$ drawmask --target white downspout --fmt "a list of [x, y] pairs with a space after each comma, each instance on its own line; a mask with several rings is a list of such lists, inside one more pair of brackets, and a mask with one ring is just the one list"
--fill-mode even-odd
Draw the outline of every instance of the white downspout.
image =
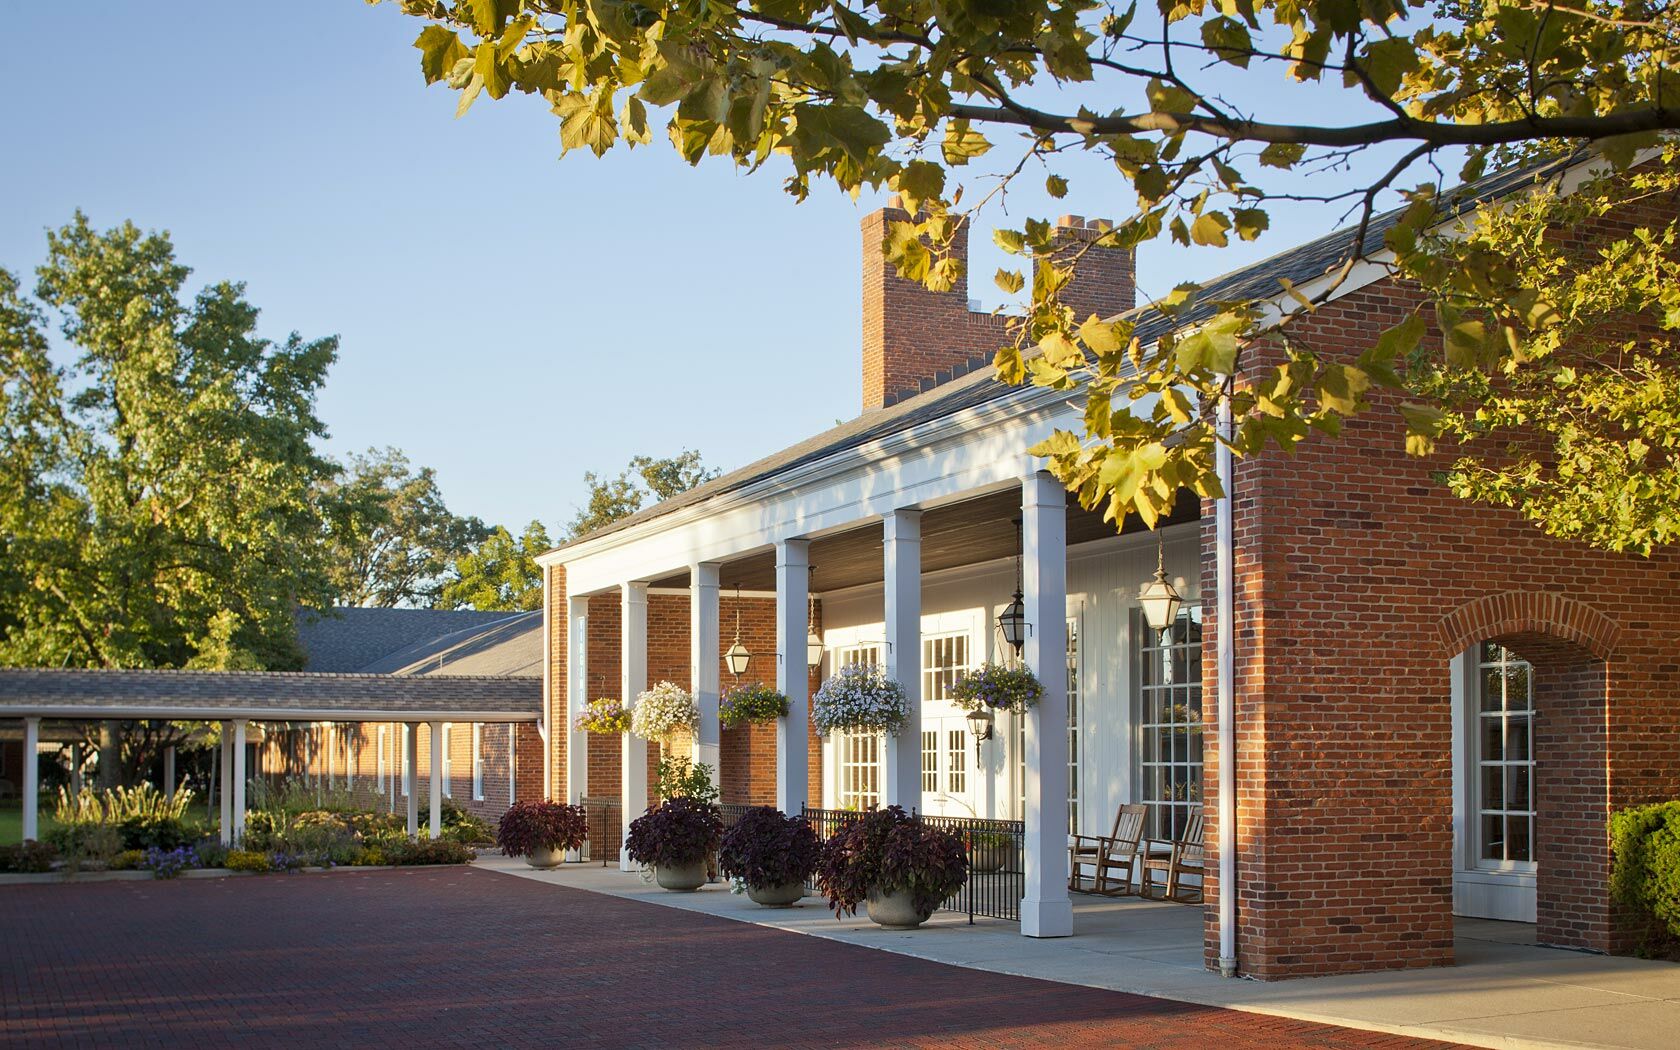
[[1234, 681], [1234, 610], [1233, 463], [1228, 441], [1231, 435], [1230, 401], [1221, 399], [1218, 409], [1218, 428], [1222, 441], [1216, 450], [1216, 471], [1223, 495], [1216, 503], [1217, 668], [1218, 816], [1219, 880], [1218, 909], [1220, 938], [1219, 970], [1222, 977], [1236, 977], [1238, 968], [1236, 916], [1236, 817]]

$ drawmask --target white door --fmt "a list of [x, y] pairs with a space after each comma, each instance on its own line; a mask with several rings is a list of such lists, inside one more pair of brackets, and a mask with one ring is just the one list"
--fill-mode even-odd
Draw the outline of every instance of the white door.
[[922, 812], [931, 816], [972, 817], [979, 815], [975, 801], [976, 761], [974, 742], [967, 729], [966, 716], [924, 717], [922, 735]]
[[1454, 911], [1463, 916], [1527, 922], [1535, 921], [1536, 866], [1534, 848], [1536, 831], [1533, 730], [1535, 720], [1532, 667], [1504, 647], [1485, 642], [1454, 661], [1456, 693], [1455, 768], [1456, 858], [1454, 884]]

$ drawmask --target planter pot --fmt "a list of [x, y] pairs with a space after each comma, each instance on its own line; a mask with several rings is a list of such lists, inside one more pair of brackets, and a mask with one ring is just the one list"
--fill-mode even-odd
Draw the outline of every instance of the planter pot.
[[903, 930], [916, 928], [931, 918], [931, 911], [920, 911], [916, 908], [911, 894], [904, 890], [884, 893], [872, 888], [866, 899], [867, 912], [871, 920], [887, 929]]
[[1004, 867], [1008, 852], [1007, 848], [993, 844], [983, 844], [972, 847], [968, 852], [969, 867], [971, 871], [981, 873], [996, 872]]
[[770, 907], [788, 907], [799, 901], [804, 896], [805, 888], [801, 882], [792, 882], [777, 886], [761, 888], [749, 886], [747, 892], [748, 898], [760, 905]]
[[679, 891], [695, 891], [706, 883], [706, 868], [704, 858], [686, 865], [674, 866], [655, 866], [655, 878], [658, 885], [666, 890]]
[[562, 863], [564, 856], [564, 851], [546, 847], [539, 847], [527, 854], [525, 859], [529, 866], [536, 869], [544, 870], [556, 868]]

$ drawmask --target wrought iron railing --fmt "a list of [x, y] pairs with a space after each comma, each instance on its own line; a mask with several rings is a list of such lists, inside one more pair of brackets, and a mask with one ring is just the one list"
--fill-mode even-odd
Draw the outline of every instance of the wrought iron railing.
[[725, 831], [732, 828], [743, 815], [752, 809], [757, 808], [751, 805], [723, 803], [718, 806]]
[[588, 830], [588, 856], [591, 861], [598, 860], [603, 867], [617, 862], [622, 844], [622, 808], [619, 798], [598, 798], [584, 797], [580, 801], [585, 810]]

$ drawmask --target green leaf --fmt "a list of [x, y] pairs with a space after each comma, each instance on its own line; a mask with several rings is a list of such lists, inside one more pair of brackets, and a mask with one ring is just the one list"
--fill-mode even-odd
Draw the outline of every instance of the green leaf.
[[946, 176], [945, 170], [941, 166], [927, 161], [916, 160], [910, 162], [893, 180], [893, 187], [903, 195], [907, 209], [913, 214], [920, 211], [922, 203], [929, 198], [937, 198], [944, 188]]
[[1224, 247], [1228, 245], [1227, 231], [1231, 228], [1231, 220], [1222, 212], [1214, 211], [1205, 213], [1197, 218], [1190, 228], [1190, 237], [1194, 244]]
[[[1359, 68], [1363, 69], [1377, 92], [1386, 97], [1396, 96], [1404, 77], [1420, 68], [1417, 45], [1409, 36], [1398, 36], [1373, 41], [1367, 45], [1358, 60]], [[1350, 69], [1343, 77], [1350, 87], [1358, 83], [1356, 73]]]
[[437, 25], [428, 25], [418, 36], [413, 46], [422, 51], [421, 66], [426, 83], [431, 84], [445, 78], [460, 59], [467, 56], [468, 52], [456, 33]]
[[969, 160], [982, 156], [991, 149], [991, 144], [981, 133], [972, 129], [967, 119], [954, 119], [947, 122], [942, 147], [942, 151], [945, 162], [949, 165], [956, 166], [966, 165]]
[[1245, 241], [1254, 241], [1269, 227], [1269, 216], [1265, 210], [1257, 208], [1235, 208], [1231, 213], [1239, 237]]
[[1293, 143], [1272, 143], [1263, 148], [1258, 157], [1263, 166], [1281, 169], [1290, 169], [1301, 160], [1306, 150], [1305, 145]]
[[596, 100], [576, 92], [563, 95], [551, 107], [561, 119], [561, 140], [564, 153], [579, 148], [587, 148], [598, 156], [603, 155], [613, 144], [617, 137], [617, 126], [609, 110], [604, 112]]
[[1131, 325], [1121, 322], [1108, 322], [1093, 314], [1079, 327], [1079, 337], [1095, 354], [1107, 354], [1118, 350], [1128, 344], [1131, 334]]
[[1060, 199], [1065, 197], [1068, 191], [1068, 184], [1065, 178], [1057, 175], [1049, 175], [1046, 180], [1046, 192], [1053, 198]]
[[1013, 254], [1023, 254], [1025, 247], [1025, 235], [1020, 231], [1010, 229], [998, 228], [993, 230], [993, 239], [995, 244], [1006, 252]]
[[1024, 286], [1024, 276], [1019, 272], [1000, 268], [996, 271], [994, 282], [1000, 289], [1009, 294], [1017, 294]]

